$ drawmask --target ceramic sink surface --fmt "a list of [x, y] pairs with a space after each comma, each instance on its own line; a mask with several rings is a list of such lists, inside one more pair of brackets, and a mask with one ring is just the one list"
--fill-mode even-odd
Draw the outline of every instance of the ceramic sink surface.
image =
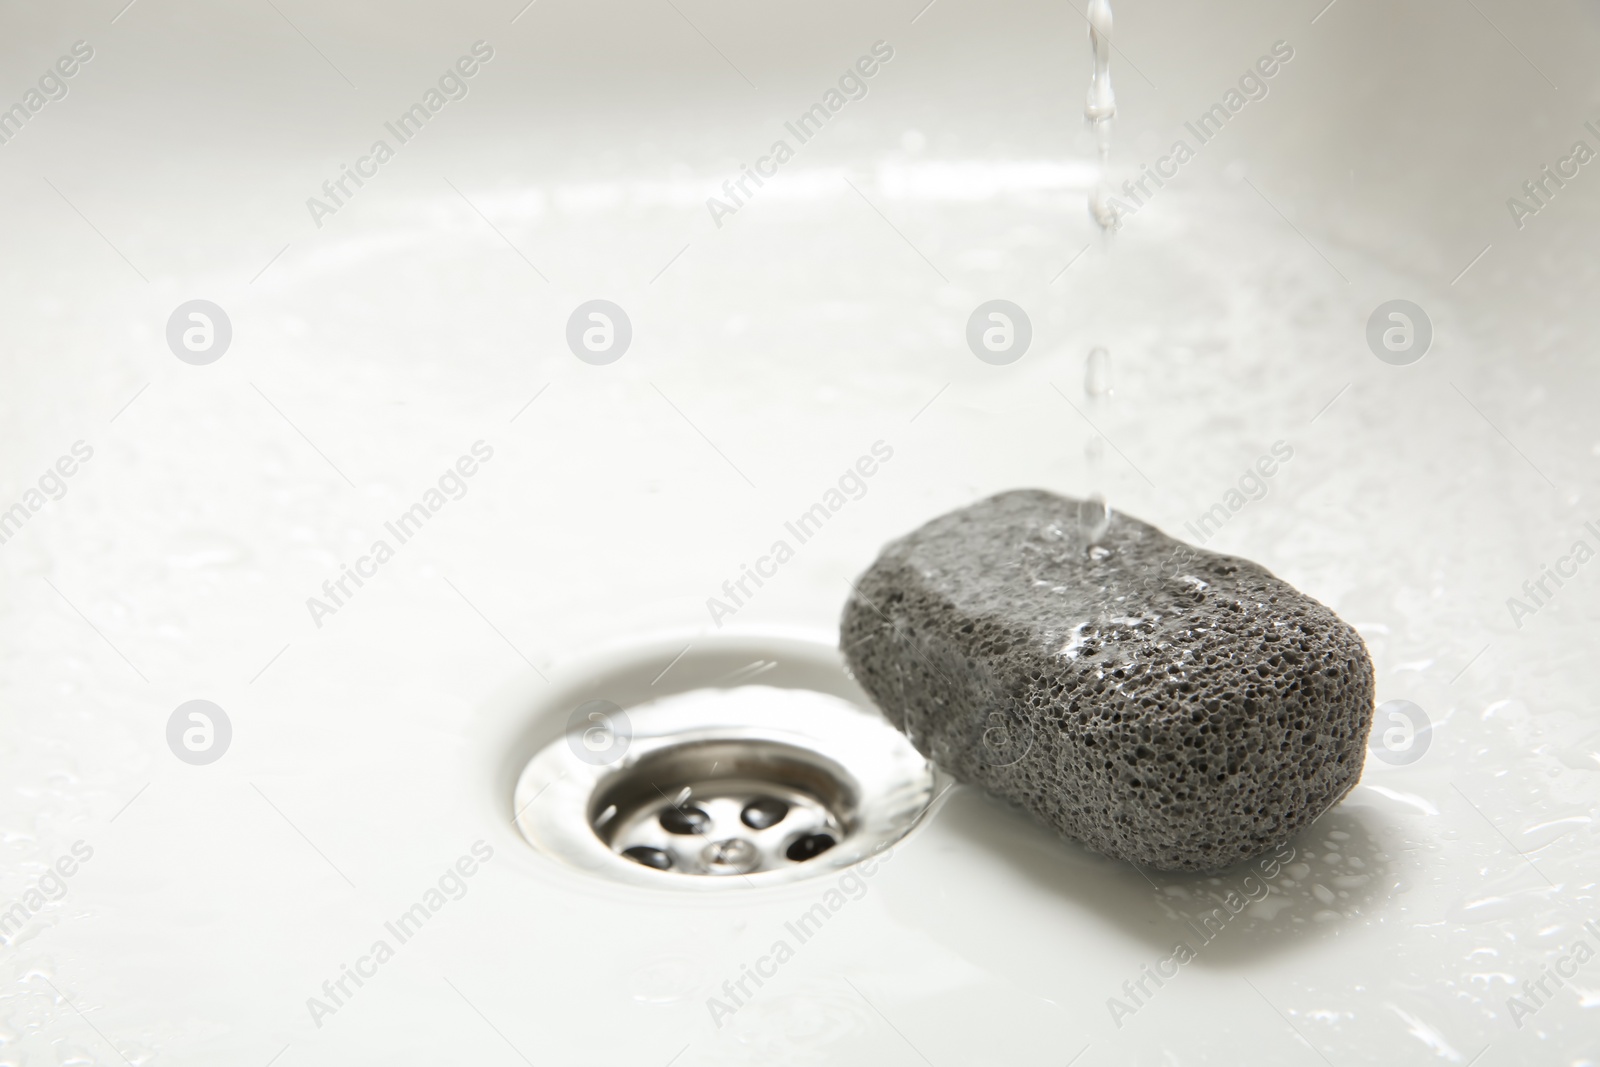
[[[23, 506], [0, 549], [0, 934], [0, 1063], [888, 1064], [1593, 1063], [1600, 1059], [1599, 730], [1594, 703], [1600, 442], [1593, 417], [1600, 168], [1574, 149], [1600, 150], [1599, 18], [1593, 3], [1118, 4], [1112, 180], [1149, 180], [1108, 248], [1084, 208], [1098, 165], [1081, 113], [1090, 65], [1082, 9], [1069, 3], [657, 3], [243, 4], [115, 2], [11, 9], [0, 15], [0, 107], [23, 106], [1, 147], [0, 512]], [[869, 876], [693, 895], [610, 884], [537, 855], [513, 827], [507, 740], [586, 663], [731, 639], [758, 661], [772, 633], [831, 643], [848, 584], [885, 542], [938, 513], [1017, 485], [1086, 492], [1083, 360], [1096, 344], [1112, 353], [1115, 393], [1091, 415], [1111, 446], [1103, 475], [1112, 504], [1181, 537], [1210, 513], [1206, 547], [1250, 557], [1335, 609], [1368, 640], [1382, 701], [1413, 701], [1432, 728], [1370, 757], [1362, 784], [1275, 863], [1204, 876], [1140, 872], [1059, 840], [985, 796], [955, 787]], [[1422, 307], [1433, 332], [1425, 358], [1395, 366], [1368, 348], [1368, 319], [1392, 299]], [[995, 298], [1025, 310], [1032, 341], [1014, 363], [983, 362], [967, 346], [968, 317]], [[223, 757], [195, 766], [168, 748], [168, 720], [188, 700], [214, 701], [232, 727]], [[580, 360], [567, 341], [574, 311], [597, 299], [623, 309], [632, 337], [614, 362]], [[175, 356], [168, 319], [194, 299], [220, 307], [232, 338], [212, 363]], [[783, 539], [793, 552], [736, 605], [726, 591]], [[832, 494], [842, 501], [802, 544], [785, 527]], [[802, 941], [787, 926], [821, 902], [831, 918]], [[1280, 441], [1293, 455], [1265, 480], [1245, 476]], [[720, 1012], [747, 966], [772, 975]], [[1204, 141], [1189, 128], [1219, 104], [1230, 117]], [[420, 902], [427, 924], [389, 931]]]

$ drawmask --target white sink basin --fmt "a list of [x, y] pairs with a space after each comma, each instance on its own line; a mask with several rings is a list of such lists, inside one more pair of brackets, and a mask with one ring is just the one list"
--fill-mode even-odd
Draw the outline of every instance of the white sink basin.
[[[1576, 140], [1600, 151], [1595, 4], [1519, 8], [1499, 0], [1417, 6], [1122, 3], [1116, 13], [1114, 187], [1159, 168], [1107, 248], [1084, 207], [1098, 170], [1081, 114], [1089, 67], [1083, 15], [1069, 3], [663, 4], [243, 5], [119, 0], [94, 11], [39, 8], [6, 15], [0, 106], [22, 105], [0, 149], [5, 218], [0, 480], [0, 629], [3, 1000], [0, 1059], [8, 1063], [954, 1064], [1593, 1062], [1600, 1025], [1600, 931], [1594, 573], [1573, 542], [1600, 549], [1593, 406], [1600, 165], [1575, 160]], [[1334, 608], [1368, 639], [1382, 701], [1411, 700], [1432, 724], [1420, 758], [1370, 759], [1362, 785], [1276, 863], [1206, 877], [1139, 872], [1057, 839], [996, 802], [958, 786], [803, 944], [784, 926], [822, 900], [837, 877], [709, 894], [659, 893], [557, 870], [517, 833], [497, 741], [578, 661], [613, 643], [793, 629], [830, 641], [848, 586], [884, 542], [940, 512], [1017, 485], [1087, 493], [1088, 413], [1111, 444], [1102, 481], [1113, 505], [1208, 547], [1253, 558]], [[1009, 300], [1029, 316], [1028, 351], [1002, 364], [968, 350], [968, 319], [987, 300]], [[223, 757], [196, 763], [168, 751], [168, 720], [188, 700], [214, 701], [232, 729]], [[1366, 340], [1374, 309], [1396, 299], [1420, 306], [1433, 336], [1420, 361], [1383, 360]], [[1112, 352], [1114, 399], [1084, 412], [1082, 364], [1096, 344]], [[203, 753], [221, 733], [184, 712], [171, 736]], [[747, 964], [777, 975], [720, 1011]], [[1239, 484], [1281, 442], [1275, 476]]]

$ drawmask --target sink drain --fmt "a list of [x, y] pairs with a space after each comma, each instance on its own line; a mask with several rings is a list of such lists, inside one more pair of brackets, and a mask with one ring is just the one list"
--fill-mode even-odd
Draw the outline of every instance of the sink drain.
[[740, 657], [730, 647], [712, 645], [674, 660], [675, 692], [651, 681], [639, 694], [640, 664], [620, 664], [567, 687], [545, 716], [563, 721], [566, 730], [545, 740], [518, 775], [513, 798], [516, 827], [539, 852], [577, 868], [627, 883], [688, 889], [777, 884], [837, 870], [874, 854], [905, 835], [926, 811], [933, 794], [935, 772], [906, 739], [875, 712], [843, 672], [832, 647], [793, 642], [758, 659]]
[[857, 824], [856, 801], [844, 771], [805, 749], [755, 738], [728, 737], [720, 740], [673, 746], [654, 753], [609, 779], [597, 793], [592, 825], [598, 837], [620, 855], [657, 870], [704, 875], [748, 874], [813, 860], [835, 846]]

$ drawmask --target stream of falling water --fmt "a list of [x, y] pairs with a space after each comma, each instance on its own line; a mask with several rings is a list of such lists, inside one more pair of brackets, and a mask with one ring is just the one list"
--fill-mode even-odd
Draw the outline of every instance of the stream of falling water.
[[1089, 200], [1090, 213], [1108, 241], [1115, 227], [1116, 215], [1111, 203], [1112, 193], [1108, 167], [1112, 126], [1115, 115], [1115, 98], [1110, 75], [1110, 57], [1113, 16], [1109, 0], [1090, 0], [1087, 13], [1093, 68], [1084, 114], [1095, 136], [1100, 166], [1099, 178]]
[[[1113, 17], [1109, 0], [1090, 0], [1087, 13], [1093, 68], [1084, 114], [1095, 136], [1100, 166], [1099, 176], [1089, 199], [1089, 212], [1101, 231], [1108, 254], [1117, 216], [1112, 208], [1109, 158], [1112, 125], [1115, 114], [1115, 99], [1110, 76], [1110, 58]], [[1093, 430], [1085, 445], [1088, 492], [1079, 509], [1079, 531], [1088, 545], [1096, 545], [1104, 537], [1112, 516], [1106, 493], [1105, 439]], [[1091, 422], [1097, 426], [1111, 395], [1110, 355], [1106, 347], [1094, 347], [1087, 356], [1084, 377], [1084, 392]]]

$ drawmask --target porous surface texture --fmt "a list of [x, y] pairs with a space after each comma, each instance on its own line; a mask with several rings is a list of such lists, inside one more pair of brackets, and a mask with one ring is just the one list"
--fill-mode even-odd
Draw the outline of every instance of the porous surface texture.
[[940, 517], [890, 545], [859, 580], [842, 616], [841, 647], [857, 680], [919, 751], [957, 779], [1009, 800], [1051, 827], [1107, 855], [1158, 869], [1216, 870], [1276, 848], [1339, 801], [1358, 781], [1373, 716], [1374, 672], [1362, 638], [1328, 609], [1250, 561], [1188, 546], [1139, 520], [1117, 514], [1093, 548], [1078, 529], [1079, 501], [1036, 490], [1009, 491]]

